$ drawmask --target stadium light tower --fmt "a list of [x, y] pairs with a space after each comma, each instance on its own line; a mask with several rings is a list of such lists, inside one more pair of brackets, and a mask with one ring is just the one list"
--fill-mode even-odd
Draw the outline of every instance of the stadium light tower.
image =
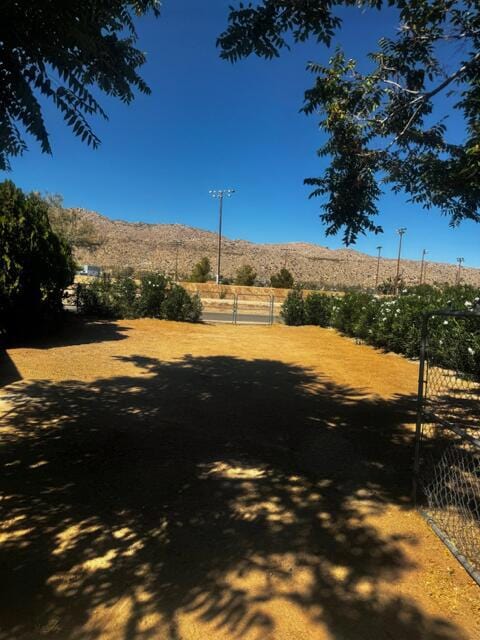
[[397, 262], [396, 274], [395, 287], [395, 295], [398, 296], [399, 290], [399, 281], [400, 267], [401, 253], [403, 236], [407, 230], [406, 228], [400, 228], [396, 230], [399, 235], [399, 244]]
[[378, 252], [377, 260], [376, 273], [375, 286], [375, 290], [379, 289], [378, 288], [379, 273], [381, 254], [382, 246], [377, 246], [376, 248]]
[[235, 191], [234, 189], [223, 189], [221, 190], [210, 190], [209, 193], [211, 197], [219, 200], [219, 219], [218, 242], [217, 265], [216, 280], [216, 284], [220, 284], [221, 272], [221, 252], [222, 230], [223, 201], [223, 197], [231, 197]]
[[424, 284], [423, 283], [425, 279], [426, 271], [425, 257], [427, 253], [428, 255], [428, 250], [424, 249], [423, 248], [422, 255], [421, 263], [420, 280], [420, 284]]

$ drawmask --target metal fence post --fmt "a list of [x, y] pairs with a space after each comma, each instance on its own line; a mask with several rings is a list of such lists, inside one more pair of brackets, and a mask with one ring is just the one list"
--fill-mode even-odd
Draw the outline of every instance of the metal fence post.
[[417, 501], [418, 482], [420, 463], [420, 447], [423, 417], [423, 413], [425, 389], [425, 363], [427, 348], [428, 322], [429, 316], [425, 315], [422, 322], [420, 349], [420, 354], [417, 403], [417, 414], [416, 419], [415, 442], [414, 463], [413, 476], [413, 486], [412, 497], [415, 505]]
[[236, 325], [237, 323], [238, 303], [238, 294], [234, 292], [233, 297], [233, 312], [232, 323]]

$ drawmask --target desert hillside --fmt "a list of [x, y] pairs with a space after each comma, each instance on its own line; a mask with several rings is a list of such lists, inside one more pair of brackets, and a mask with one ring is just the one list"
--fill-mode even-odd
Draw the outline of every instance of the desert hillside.
[[[217, 235], [211, 232], [178, 224], [159, 224], [131, 223], [119, 220], [113, 220], [99, 214], [81, 209], [76, 211], [94, 225], [102, 242], [95, 251], [78, 250], [76, 257], [80, 264], [94, 264], [106, 268], [130, 266], [138, 270], [160, 270], [174, 274], [176, 257], [178, 261], [178, 273], [181, 278], [189, 274], [194, 264], [203, 256], [208, 256], [214, 270], [216, 262]], [[257, 272], [259, 280], [267, 282], [271, 274], [286, 266], [293, 274], [297, 281], [316, 283], [331, 288], [348, 285], [374, 286], [377, 258], [351, 249], [332, 249], [311, 243], [257, 244], [252, 242], [224, 238], [222, 254], [222, 276], [233, 277], [239, 266], [245, 263], [252, 265]], [[428, 262], [426, 272], [426, 281], [430, 283], [455, 282], [457, 266], [451, 264]], [[407, 284], [419, 283], [420, 261], [402, 260], [401, 274]], [[395, 276], [396, 260], [381, 258], [379, 282]], [[463, 268], [461, 281], [480, 286], [480, 269]]]

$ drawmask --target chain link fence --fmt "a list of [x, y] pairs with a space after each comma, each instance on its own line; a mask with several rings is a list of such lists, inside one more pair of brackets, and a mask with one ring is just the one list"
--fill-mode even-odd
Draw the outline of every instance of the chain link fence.
[[[443, 541], [480, 586], [480, 371], [471, 356], [476, 354], [470, 346], [465, 350], [464, 340], [471, 341], [472, 337], [480, 338], [480, 314], [440, 311], [427, 315], [423, 323], [419, 380], [414, 479], [415, 498], [422, 513], [435, 532]], [[439, 326], [442, 330], [439, 339]]]
[[276, 301], [274, 296], [270, 294], [258, 293], [237, 293], [230, 292], [222, 294], [222, 298], [202, 297], [201, 299], [203, 308], [202, 319], [206, 321], [219, 322], [238, 324], [259, 324], [270, 325], [279, 320], [281, 304]]

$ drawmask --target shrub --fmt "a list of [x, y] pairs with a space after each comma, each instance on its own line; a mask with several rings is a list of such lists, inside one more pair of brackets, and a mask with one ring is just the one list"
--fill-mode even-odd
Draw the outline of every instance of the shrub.
[[139, 286], [132, 278], [124, 277], [115, 280], [106, 274], [88, 285], [80, 285], [78, 291], [79, 307], [84, 314], [103, 318], [118, 319], [122, 318], [145, 317], [192, 322], [199, 321], [202, 311], [202, 306], [198, 295], [190, 296], [184, 288], [172, 282], [162, 274], [153, 273], [143, 275]]
[[9, 180], [0, 184], [0, 334], [4, 333], [11, 338], [23, 338], [51, 327], [62, 310], [62, 293], [73, 281], [75, 267], [70, 248], [52, 230], [48, 217], [48, 204], [36, 194], [26, 195]]
[[305, 324], [305, 304], [303, 298], [302, 290], [296, 289], [288, 294], [282, 306], [280, 314], [286, 324], [292, 326], [299, 326]]
[[270, 283], [271, 287], [278, 288], [284, 288], [291, 289], [294, 284], [294, 280], [293, 276], [290, 271], [285, 268], [282, 268], [279, 273], [272, 275], [270, 279]]
[[208, 257], [203, 257], [194, 267], [192, 271], [191, 275], [189, 279], [192, 282], [203, 283], [207, 282], [210, 278], [211, 266]]
[[346, 293], [344, 297], [338, 300], [338, 310], [335, 317], [335, 327], [345, 333], [351, 335], [357, 335], [360, 329], [363, 313], [371, 298], [369, 294], [357, 292]]
[[[375, 295], [358, 292], [349, 292], [342, 298], [328, 298], [319, 294], [310, 294], [304, 301], [299, 290], [290, 293], [281, 310], [286, 323], [296, 325], [305, 323], [334, 326], [347, 335], [360, 338], [373, 345], [411, 357], [419, 356], [421, 330], [425, 313], [442, 309], [460, 310], [464, 311], [480, 304], [480, 290], [470, 286], [460, 286], [440, 288], [427, 285], [422, 285], [404, 290], [398, 298], [389, 297], [381, 298]], [[438, 365], [468, 373], [480, 375], [480, 324], [477, 318], [449, 318], [434, 316], [429, 323], [429, 359]]]
[[237, 285], [248, 286], [253, 286], [257, 275], [252, 266], [247, 264], [243, 264], [237, 271], [234, 283]]
[[139, 297], [137, 304], [137, 312], [140, 317], [162, 318], [162, 306], [167, 294], [167, 287], [169, 284], [167, 277], [159, 273], [146, 273], [141, 277]]
[[99, 278], [95, 279], [92, 283], [79, 285], [78, 290], [78, 303], [81, 310], [84, 314], [101, 318], [117, 319], [128, 317], [134, 317], [137, 315], [136, 300], [136, 284], [131, 278], [122, 278], [117, 281], [112, 279], [108, 274], [104, 274]]
[[198, 322], [201, 316], [202, 310], [201, 302], [197, 293], [191, 297], [183, 287], [173, 284], [169, 290], [161, 306], [161, 317], [168, 320], [174, 320], [186, 322]]
[[317, 293], [312, 293], [307, 296], [304, 301], [305, 321], [306, 324], [326, 327], [330, 325], [332, 316], [333, 297]]
[[139, 310], [139, 304], [137, 300], [138, 287], [134, 279], [127, 275], [118, 277], [114, 282], [113, 296], [116, 309], [120, 318], [132, 318], [137, 317]]

